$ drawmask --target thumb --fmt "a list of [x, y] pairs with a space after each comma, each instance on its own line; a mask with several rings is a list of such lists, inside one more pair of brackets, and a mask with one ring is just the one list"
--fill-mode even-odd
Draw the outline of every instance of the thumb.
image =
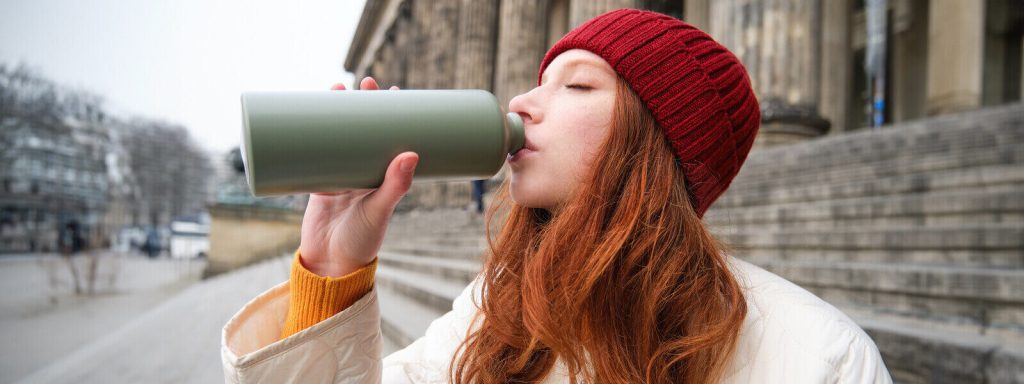
[[418, 154], [411, 152], [403, 152], [394, 158], [386, 171], [385, 178], [381, 186], [367, 196], [367, 203], [373, 211], [380, 212], [386, 211], [389, 215], [394, 208], [411, 187], [412, 181], [419, 158]]

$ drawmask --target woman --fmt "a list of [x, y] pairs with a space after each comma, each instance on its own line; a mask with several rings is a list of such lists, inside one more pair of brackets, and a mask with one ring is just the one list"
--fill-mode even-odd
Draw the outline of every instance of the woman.
[[[806, 291], [770, 273], [727, 255], [700, 220], [704, 212], [731, 182], [750, 149], [760, 121], [758, 105], [743, 67], [733, 55], [698, 29], [670, 17], [647, 11], [618, 10], [596, 17], [566, 35], [544, 56], [537, 88], [512, 100], [508, 108], [524, 117], [527, 146], [509, 159], [510, 171], [489, 214], [507, 208], [508, 217], [489, 250], [483, 272], [453, 304], [453, 310], [431, 324], [425, 336], [380, 362], [379, 312], [372, 288], [376, 255], [393, 208], [409, 188], [418, 156], [406, 152], [394, 158], [379, 189], [312, 195], [303, 221], [302, 240], [289, 281], [258, 297], [225, 326], [223, 355], [228, 382], [554, 382], [891, 382], [873, 341], [845, 315]], [[375, 80], [363, 79], [362, 89], [377, 89]]]

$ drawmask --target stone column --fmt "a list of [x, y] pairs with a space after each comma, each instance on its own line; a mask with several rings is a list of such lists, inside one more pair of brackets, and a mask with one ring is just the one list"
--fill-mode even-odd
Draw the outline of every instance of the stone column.
[[820, 115], [821, 75], [821, 0], [722, 0], [711, 3], [711, 34], [740, 58], [747, 70], [760, 103], [762, 114], [762, 126], [755, 142], [756, 146], [784, 144], [820, 136], [828, 130], [829, 122]]
[[426, 89], [429, 75], [425, 70], [427, 59], [426, 47], [428, 43], [427, 39], [429, 35], [430, 20], [432, 19], [430, 10], [431, 6], [429, 1], [418, 1], [412, 0], [407, 2], [409, 9], [408, 39], [405, 54], [408, 55], [405, 88], [410, 89]]
[[498, 49], [495, 78], [495, 93], [502, 105], [506, 108], [511, 98], [528, 91], [536, 85], [538, 69], [546, 49], [546, 37], [548, 0], [505, 0], [501, 2], [500, 11], [498, 39]]
[[724, 45], [742, 61], [750, 77], [756, 92], [758, 87], [758, 69], [760, 65], [761, 58], [762, 32], [764, 7], [763, 0], [718, 0], [710, 3], [708, 12], [710, 29], [706, 30], [715, 40]]
[[572, 29], [577, 26], [596, 16], [609, 11], [621, 8], [640, 8], [639, 0], [571, 0], [570, 7], [570, 22]]
[[449, 88], [454, 86], [456, 41], [456, 31], [460, 0], [437, 0], [433, 1], [419, 0], [412, 2], [412, 19], [414, 28], [412, 32], [415, 37], [410, 47], [410, 59], [408, 71], [408, 84], [411, 89], [430, 89]]
[[400, 5], [393, 23], [386, 32], [388, 36], [385, 44], [392, 46], [388, 55], [388, 61], [385, 66], [387, 75], [387, 79], [381, 79], [386, 86], [396, 85], [402, 88], [408, 88], [408, 82], [407, 80], [410, 57], [409, 52], [409, 47], [412, 37], [411, 35], [414, 31], [411, 18], [411, 9], [407, 2]]
[[409, 47], [410, 55], [407, 78], [409, 89], [429, 89], [452, 88], [455, 84], [456, 30], [458, 26], [459, 0], [413, 0], [412, 5], [412, 40]]
[[784, 144], [817, 137], [828, 131], [829, 123], [821, 117], [819, 110], [820, 96], [821, 0], [777, 0], [764, 2], [763, 31], [763, 42], [761, 48], [761, 61], [757, 74], [757, 81], [762, 114], [762, 126], [757, 140], [763, 145]]
[[850, 0], [829, 0], [823, 2], [822, 23], [821, 86], [821, 99], [820, 108], [822, 117], [831, 122], [831, 133], [839, 133], [846, 130], [852, 63], [850, 43], [850, 15], [852, 11], [852, 4]]
[[932, 0], [930, 4], [928, 44], [928, 60], [926, 94], [927, 100], [927, 114], [932, 115], [948, 113], [978, 108], [981, 104], [982, 88], [982, 69], [985, 1]]
[[[462, 0], [460, 5], [458, 21], [458, 34], [457, 41], [458, 49], [455, 67], [455, 89], [481, 89], [493, 91], [493, 86], [498, 25], [499, 1]], [[472, 203], [471, 182], [448, 182], [446, 189], [442, 192], [448, 195], [444, 198], [454, 205], [466, 205]]]
[[550, 0], [549, 3], [547, 41], [547, 46], [551, 47], [568, 32], [570, 31], [570, 18], [569, 14], [570, 0]]
[[710, 31], [710, 5], [709, 0], [686, 0], [684, 3], [684, 20], [702, 30], [708, 32]]
[[892, 18], [890, 22], [892, 26], [892, 32], [890, 36], [892, 48], [889, 54], [892, 60], [890, 73], [888, 74], [887, 86], [890, 87], [891, 97], [886, 103], [891, 106], [891, 119], [886, 123], [898, 123], [918, 119], [926, 116], [926, 98], [925, 93], [927, 70], [921, 70], [927, 68], [928, 22], [928, 0], [899, 0], [893, 2]]
[[493, 84], [497, 31], [498, 2], [492, 1], [462, 0], [458, 23], [458, 49], [455, 73], [455, 88], [464, 89], [476, 89], [493, 90]]

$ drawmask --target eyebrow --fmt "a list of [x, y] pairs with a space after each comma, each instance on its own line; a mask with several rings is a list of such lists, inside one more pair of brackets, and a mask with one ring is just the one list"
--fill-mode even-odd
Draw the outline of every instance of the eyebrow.
[[[573, 68], [580, 65], [585, 65], [590, 66], [594, 68], [601, 69], [606, 69], [599, 66], [592, 61], [586, 58], [578, 58], [574, 59], [570, 59], [564, 66], [566, 69]], [[545, 83], [547, 72], [545, 71], [541, 77], [541, 84]]]

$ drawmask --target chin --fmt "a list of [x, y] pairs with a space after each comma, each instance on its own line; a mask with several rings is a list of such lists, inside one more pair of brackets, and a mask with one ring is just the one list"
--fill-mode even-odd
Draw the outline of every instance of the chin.
[[527, 182], [520, 177], [513, 176], [509, 186], [509, 191], [511, 199], [517, 204], [529, 208], [537, 208], [548, 209], [551, 205], [552, 198], [550, 194], [551, 189], [538, 185]]

